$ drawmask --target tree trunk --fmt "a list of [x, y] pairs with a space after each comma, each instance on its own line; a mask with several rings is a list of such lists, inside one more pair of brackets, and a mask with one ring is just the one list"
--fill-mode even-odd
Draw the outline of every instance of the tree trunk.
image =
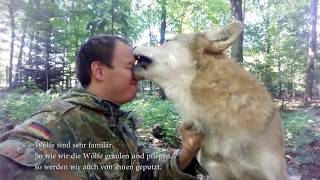
[[46, 82], [46, 91], [50, 90], [49, 89], [49, 57], [50, 59], [49, 50], [49, 43], [47, 42], [46, 46], [46, 50], [45, 65], [45, 79], [46, 77], [45, 82], [46, 80], [45, 84]]
[[51, 88], [49, 73], [50, 69], [49, 68], [50, 54], [51, 42], [50, 38], [52, 33], [52, 27], [49, 27], [47, 34], [46, 40], [45, 51], [45, 74], [46, 91], [47, 91]]
[[269, 55], [271, 51], [271, 39], [270, 24], [270, 5], [268, 2], [267, 7], [267, 14], [265, 18], [264, 17], [265, 22], [266, 40], [266, 54]]
[[63, 79], [61, 83], [61, 90], [67, 89], [67, 87], [65, 87], [65, 86], [66, 72], [65, 74], [66, 70], [65, 71], [66, 67], [66, 57], [67, 59], [66, 52], [67, 54], [66, 49], [66, 47], [64, 47], [63, 52], [63, 56], [62, 65], [63, 65], [62, 69]]
[[[153, 44], [154, 46], [155, 44], [152, 37], [151, 24], [151, 18], [149, 12], [148, 14], [148, 23], [149, 37], [149, 43], [152, 47]], [[151, 9], [148, 5], [148, 9], [151, 13]]]
[[281, 70], [281, 66], [282, 66], [280, 58], [278, 60], [278, 71], [280, 74], [280, 76], [278, 78], [279, 83], [278, 84], [278, 94], [277, 92], [278, 97], [282, 96], [283, 95], [282, 90], [282, 83]]
[[15, 21], [14, 16], [13, 3], [12, 4], [10, 0], [10, 3], [8, 4], [9, 12], [10, 21], [11, 31], [11, 36], [10, 51], [9, 66], [9, 70], [8, 74], [9, 78], [8, 77], [9, 84], [9, 88], [13, 88], [13, 59], [14, 49], [15, 33]]
[[[160, 44], [162, 45], [165, 41], [166, 25], [166, 18], [167, 12], [165, 4], [162, 4], [161, 7], [161, 18], [160, 33]], [[162, 2], [165, 3], [165, 2], [166, 1]]]
[[[149, 44], [151, 45], [155, 45], [152, 38], [151, 23], [151, 18], [149, 13], [148, 16], [148, 20], [147, 18], [148, 22], [148, 26], [149, 34], [148, 33], [149, 37]], [[146, 82], [142, 84], [144, 84], [148, 83], [149, 84], [149, 89], [148, 94], [151, 95], [152, 95], [153, 85], [154, 84], [150, 81], [146, 81]], [[145, 87], [148, 87], [147, 85], [143, 85], [142, 87], [143, 87], [142, 91], [144, 92], [145, 91]], [[148, 8], [150, 8], [149, 5]], [[148, 10], [151, 11], [151, 9]]]
[[70, 76], [69, 73], [70, 75], [69, 66], [71, 65], [67, 64], [66, 67], [67, 68], [65, 72], [66, 72], [66, 77], [65, 82], [66, 86], [66, 90], [67, 90], [71, 89], [69, 88], [70, 84], [69, 86], [69, 80]]
[[[240, 36], [233, 44], [231, 48], [231, 57], [235, 59], [236, 61], [240, 63], [243, 62], [243, 31], [240, 35]], [[240, 21], [244, 26], [244, 21], [242, 4], [242, 0], [230, 0], [232, 14], [234, 19]]]
[[26, 77], [26, 81], [29, 81], [31, 76], [31, 73], [29, 71], [31, 70], [32, 66], [32, 57], [33, 45], [33, 41], [35, 36], [35, 32], [33, 31], [32, 31], [30, 39], [29, 49], [28, 56], [28, 60], [27, 65], [28, 63], [28, 68], [26, 72], [27, 72]]
[[315, 60], [317, 57], [317, 50], [316, 52], [317, 44], [317, 31], [316, 27], [317, 23], [317, 10], [318, 0], [311, 0], [310, 11], [310, 15], [311, 19], [310, 24], [310, 33], [309, 44], [308, 59], [307, 66], [306, 70], [307, 70], [306, 74], [305, 93], [305, 105], [308, 105], [312, 99], [313, 92], [312, 91], [313, 87], [314, 75], [314, 70]]
[[9, 78], [8, 80], [9, 74], [9, 68], [10, 67], [6, 66], [6, 84], [10, 83], [9, 82]]
[[24, 26], [23, 30], [23, 34], [21, 38], [21, 43], [19, 52], [18, 61], [16, 69], [16, 72], [14, 82], [14, 87], [17, 87], [18, 86], [22, 79], [21, 78], [21, 72], [22, 62], [22, 58], [23, 50], [25, 45], [26, 29], [27, 22]]
[[46, 48], [45, 53], [46, 51], [45, 62], [45, 68], [46, 84], [46, 90], [47, 92], [50, 88], [49, 81], [49, 67], [50, 51], [50, 37], [49, 33], [50, 34], [49, 32], [47, 38], [46, 43]]
[[114, 11], [115, 7], [115, 3], [114, 0], [112, 0], [111, 3], [111, 33], [113, 36], [114, 32], [114, 21], [115, 17], [114, 19], [115, 16]]
[[68, 81], [69, 85], [69, 89], [68, 90], [72, 88], [72, 70], [70, 64], [69, 67], [69, 79], [68, 77], [69, 83]]
[[[166, 7], [166, 0], [162, 0], [161, 3], [161, 19], [160, 36], [160, 44], [163, 44], [165, 41], [165, 36], [167, 24], [166, 23], [167, 12]], [[163, 88], [160, 87], [159, 90], [159, 96], [161, 99], [165, 99], [167, 98], [165, 93], [163, 89]]]

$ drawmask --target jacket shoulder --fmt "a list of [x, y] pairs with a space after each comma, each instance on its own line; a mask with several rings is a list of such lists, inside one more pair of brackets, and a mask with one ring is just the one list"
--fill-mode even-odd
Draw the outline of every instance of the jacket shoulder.
[[[12, 132], [24, 132], [19, 134], [19, 137], [24, 136], [28, 136], [33, 137], [37, 139], [50, 141], [53, 140], [57, 140], [57, 137], [64, 139], [68, 137], [74, 137], [67, 122], [65, 115], [67, 114], [77, 107], [77, 106], [68, 102], [62, 101], [64, 100], [57, 99], [47, 105], [35, 113], [30, 116], [21, 124], [16, 127]], [[12, 135], [16, 135], [18, 133], [12, 133]]]
[[3, 156], [17, 163], [26, 167], [34, 167], [43, 163], [44, 159], [42, 158], [37, 158], [36, 155], [38, 154], [42, 154], [40, 150], [38, 149], [34, 143], [16, 139], [8, 139], [0, 143], [0, 156]]
[[76, 105], [71, 103], [60, 99], [57, 99], [47, 105], [39, 111], [33, 114], [32, 116], [33, 116], [40, 113], [45, 112], [53, 112], [60, 116], [62, 116], [66, 113], [72, 109], [76, 108], [78, 106]]
[[[26, 141], [22, 139], [8, 139], [0, 143], [0, 175], [1, 179], [15, 180], [16, 179], [50, 179], [54, 180], [59, 179], [84, 179], [85, 175], [78, 172], [66, 170], [65, 171], [53, 170], [47, 170], [42, 167], [46, 166], [63, 164], [63, 166], [67, 166], [71, 165], [72, 161], [58, 160], [57, 162], [44, 158], [44, 153], [48, 153], [52, 152], [54, 153], [58, 153], [57, 151], [48, 149], [46, 151], [42, 148], [37, 148], [34, 142]], [[40, 153], [43, 158], [40, 158]]]

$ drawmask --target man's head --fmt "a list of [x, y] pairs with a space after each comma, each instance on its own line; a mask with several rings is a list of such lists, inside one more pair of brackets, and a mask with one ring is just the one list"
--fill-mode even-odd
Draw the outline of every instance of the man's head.
[[116, 36], [106, 35], [100, 35], [102, 36], [97, 36], [90, 39], [81, 46], [76, 61], [76, 74], [82, 86], [90, 92], [102, 98], [118, 104], [122, 104], [131, 100], [135, 97], [137, 90], [137, 81], [133, 79], [132, 70], [135, 61], [131, 47], [126, 40]]

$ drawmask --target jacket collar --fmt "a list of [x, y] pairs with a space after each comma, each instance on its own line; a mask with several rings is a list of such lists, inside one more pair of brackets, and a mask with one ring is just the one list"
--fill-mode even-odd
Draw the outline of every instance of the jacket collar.
[[66, 101], [83, 106], [101, 111], [108, 115], [120, 116], [124, 113], [126, 113], [121, 110], [120, 111], [120, 106], [114, 103], [107, 100], [102, 99], [87, 91], [83, 89], [76, 89], [68, 91], [65, 95], [64, 95], [60, 98], [65, 101]]

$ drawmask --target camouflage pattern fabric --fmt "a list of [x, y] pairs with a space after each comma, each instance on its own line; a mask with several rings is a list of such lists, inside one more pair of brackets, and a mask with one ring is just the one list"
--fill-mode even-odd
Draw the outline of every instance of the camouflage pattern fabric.
[[[143, 147], [138, 145], [134, 130], [134, 120], [130, 114], [119, 110], [118, 106], [112, 103], [101, 99], [83, 90], [73, 90], [48, 105], [38, 112], [34, 114], [23, 123], [12, 130], [1, 138], [0, 149], [0, 179], [16, 180], [25, 179], [32, 179], [36, 180], [49, 179], [90, 179], [94, 180], [102, 179], [111, 180], [115, 179], [119, 180], [158, 179], [164, 180], [177, 179], [185, 180], [192, 179], [196, 179], [195, 174], [195, 170], [198, 163], [194, 160], [184, 172], [179, 169], [177, 163], [177, 151], [173, 152], [170, 158], [161, 162], [159, 170], [136, 170], [137, 167], [143, 165], [152, 165], [145, 159], [137, 159], [131, 158], [131, 155], [136, 154], [142, 155]], [[119, 155], [119, 158], [84, 158], [83, 153], [93, 153], [107, 155]], [[109, 148], [104, 147], [88, 148], [89, 144], [94, 145], [103, 145], [104, 142], [110, 146]], [[113, 169], [103, 170], [94, 165], [107, 167], [111, 165]], [[118, 167], [131, 167], [131, 169], [125, 170], [115, 170], [116, 165]], [[48, 143], [47, 147], [39, 147], [39, 143]], [[55, 167], [55, 170], [44, 170], [48, 166]], [[78, 165], [82, 168], [77, 168], [71, 169], [70, 166]], [[91, 168], [82, 169], [89, 164]], [[65, 147], [58, 147], [58, 145], [65, 145]], [[63, 158], [56, 158], [60, 156], [64, 155]], [[73, 147], [73, 145], [78, 145], [78, 147]]]

